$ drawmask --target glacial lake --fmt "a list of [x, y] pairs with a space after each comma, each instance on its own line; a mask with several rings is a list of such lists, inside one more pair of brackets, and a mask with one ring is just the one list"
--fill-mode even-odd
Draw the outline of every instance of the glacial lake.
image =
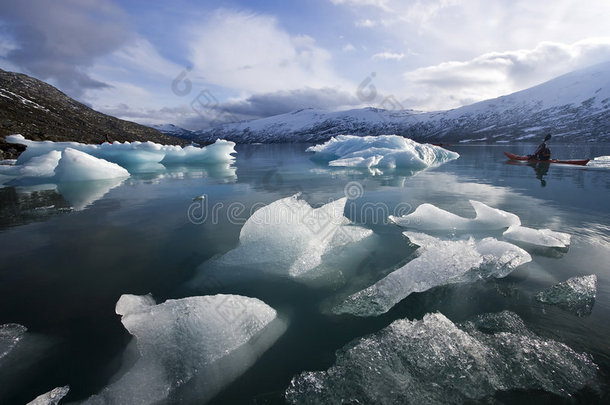
[[[426, 314], [440, 312], [456, 325], [481, 314], [508, 310], [518, 315], [535, 335], [563, 343], [578, 353], [587, 352], [599, 367], [596, 381], [568, 397], [535, 390], [512, 390], [496, 393], [494, 398], [504, 404], [579, 403], [609, 403], [610, 391], [610, 167], [542, 166], [509, 163], [501, 152], [505, 150], [524, 155], [536, 145], [452, 145], [447, 148], [461, 154], [459, 159], [416, 173], [399, 170], [365, 170], [334, 167], [313, 160], [303, 144], [237, 146], [237, 159], [232, 165], [206, 166], [141, 167], [127, 180], [75, 185], [0, 188], [0, 324], [16, 323], [27, 327], [27, 332], [8, 355], [0, 359], [0, 404], [23, 404], [56, 387], [70, 385], [69, 395], [60, 403], [79, 402], [99, 393], [138, 360], [127, 350], [132, 339], [114, 308], [122, 294], [152, 295], [157, 303], [172, 299], [221, 293], [256, 297], [276, 310], [287, 329], [247, 370], [224, 385], [209, 404], [282, 404], [292, 378], [304, 371], [326, 370], [336, 362], [336, 351], [357, 338], [376, 333], [398, 319], [421, 320]], [[524, 226], [538, 229], [547, 228], [572, 235], [568, 251], [530, 251], [532, 259], [504, 278], [446, 285], [410, 295], [385, 314], [373, 317], [335, 315], [324, 310], [330, 302], [369, 285], [413, 258], [414, 249], [401, 233], [406, 230], [388, 222], [387, 215], [408, 214], [425, 202], [464, 217], [474, 217], [470, 199], [516, 214]], [[334, 261], [337, 272], [356, 276], [315, 284], [253, 271], [242, 265], [242, 277], [205, 276], [208, 263], [237, 247], [242, 226], [258, 208], [298, 193], [312, 208], [348, 196], [344, 215], [356, 224], [374, 232], [374, 239], [353, 256]], [[584, 314], [536, 301], [535, 294], [571, 277], [597, 274], [597, 296], [590, 311]], [[610, 145], [550, 145], [555, 158], [570, 159], [610, 155]], [[197, 399], [197, 390], [186, 384], [177, 398]], [[501, 239], [501, 231], [485, 234]]]

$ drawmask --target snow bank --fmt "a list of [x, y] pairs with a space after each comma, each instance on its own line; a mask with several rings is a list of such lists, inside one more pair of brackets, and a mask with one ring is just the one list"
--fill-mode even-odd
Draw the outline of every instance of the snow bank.
[[32, 401], [25, 405], [57, 405], [61, 399], [67, 395], [69, 391], [69, 386], [64, 386], [62, 387], [58, 387], [46, 393], [39, 396]]
[[557, 305], [565, 309], [575, 313], [579, 316], [590, 315], [597, 293], [597, 277], [594, 273], [593, 275], [574, 277], [553, 286], [537, 294], [536, 299], [540, 302]]
[[552, 231], [548, 229], [542, 229], [538, 230], [518, 225], [513, 225], [503, 233], [503, 237], [506, 239], [516, 243], [521, 243], [534, 246], [553, 248], [567, 248], [570, 244], [571, 236], [566, 233]]
[[309, 147], [307, 151], [316, 153], [315, 158], [329, 161], [329, 166], [363, 167], [367, 168], [376, 167], [423, 169], [450, 161], [459, 158], [458, 154], [439, 147], [428, 144], [420, 144], [410, 139], [395, 135], [366, 136], [362, 137], [349, 135], [339, 135], [322, 144]]
[[498, 391], [521, 390], [543, 390], [569, 399], [570, 395], [587, 385], [596, 386], [597, 366], [588, 355], [578, 353], [562, 343], [540, 337], [531, 332], [515, 313], [506, 312], [479, 315], [473, 320], [460, 325], [452, 322], [441, 313], [427, 314], [420, 321], [398, 320], [376, 333], [353, 341], [337, 352], [335, 364], [325, 371], [304, 372], [294, 377], [285, 393], [286, 400], [292, 404], [341, 403], [418, 404], [464, 403], [487, 399]]
[[389, 220], [399, 226], [426, 231], [437, 231], [442, 230], [465, 231], [496, 230], [506, 228], [512, 226], [520, 225], [521, 221], [517, 215], [504, 211], [490, 207], [478, 201], [469, 200], [476, 213], [475, 218], [464, 218], [430, 204], [426, 203], [419, 206], [413, 213], [400, 217], [390, 216]]
[[18, 324], [11, 323], [7, 324], [0, 325], [0, 359], [7, 355], [17, 344], [21, 340], [25, 334], [28, 328]]
[[249, 218], [241, 229], [239, 246], [218, 259], [217, 264], [232, 266], [246, 266], [252, 269], [273, 272], [294, 277], [301, 277], [321, 264], [324, 255], [338, 248], [363, 239], [373, 234], [369, 229], [350, 225], [351, 223], [343, 214], [347, 198], [338, 199], [315, 209], [296, 195], [278, 200], [258, 210]]
[[137, 347], [141, 357], [133, 367], [117, 381], [104, 389], [100, 394], [89, 399], [88, 403], [156, 403], [167, 398], [169, 402], [176, 402], [175, 395], [183, 402], [190, 403], [189, 399], [181, 396], [189, 394], [180, 391], [180, 387], [189, 384], [189, 391], [194, 390], [198, 403], [205, 403], [226, 384], [249, 368], [256, 360], [283, 332], [285, 327], [278, 327], [276, 311], [258, 299], [234, 295], [223, 295], [192, 297], [168, 301], [157, 305], [151, 296], [122, 295], [116, 304], [116, 311], [125, 327], [137, 340]]
[[507, 242], [499, 241], [493, 238], [486, 238], [480, 241], [472, 240], [444, 241], [422, 233], [404, 232], [403, 234], [420, 247], [418, 250], [419, 256], [367, 288], [349, 296], [344, 302], [332, 309], [335, 314], [347, 313], [359, 316], [371, 316], [383, 314], [413, 292], [423, 292], [436, 286], [461, 282], [471, 282], [490, 277], [505, 277], [517, 267], [532, 260], [531, 256], [524, 250]]

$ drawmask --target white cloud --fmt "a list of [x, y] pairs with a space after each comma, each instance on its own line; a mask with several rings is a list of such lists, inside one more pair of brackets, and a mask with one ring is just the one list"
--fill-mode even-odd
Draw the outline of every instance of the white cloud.
[[608, 17], [610, 13], [610, 1], [594, 0], [584, 3], [579, 0], [500, 0], [496, 1], [480, 0], [415, 0], [411, 1], [395, 0], [376, 1], [372, 0], [330, 0], [334, 3], [350, 9], [355, 22], [369, 20], [378, 22], [372, 29], [389, 47], [406, 53], [399, 46], [409, 47], [423, 57], [412, 62], [418, 65], [439, 63], [443, 61], [468, 59], [484, 53], [508, 49], [532, 48], [542, 41], [571, 43], [588, 38], [608, 35]]
[[402, 53], [385, 52], [381, 52], [376, 54], [375, 54], [371, 57], [374, 59], [392, 60], [396, 60], [398, 61], [404, 58], [406, 54]]
[[405, 102], [409, 107], [428, 110], [448, 109], [514, 92], [536, 85], [565, 73], [594, 64], [610, 60], [610, 37], [588, 39], [569, 44], [549, 42], [542, 42], [532, 49], [487, 53], [466, 61], [452, 61], [413, 70], [404, 74], [406, 82]]
[[358, 27], [363, 27], [368, 28], [376, 26], [378, 23], [375, 21], [368, 19], [362, 19], [364, 20], [359, 20], [355, 22], [355, 25]]
[[343, 51], [348, 52], [355, 51], [356, 49], [353, 44], [349, 43], [342, 48]]
[[308, 87], [316, 88], [349, 85], [335, 73], [332, 67], [330, 52], [318, 46], [313, 38], [303, 35], [294, 37], [280, 27], [278, 21], [272, 16], [223, 10], [217, 12], [208, 20], [189, 29], [191, 58], [194, 68], [194, 73], [198, 74], [208, 83], [252, 93], [264, 93]]

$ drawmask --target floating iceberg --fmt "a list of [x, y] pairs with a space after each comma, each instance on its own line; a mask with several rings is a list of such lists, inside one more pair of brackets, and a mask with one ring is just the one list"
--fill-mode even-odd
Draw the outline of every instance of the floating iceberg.
[[369, 168], [373, 167], [404, 168], [420, 170], [432, 166], [438, 165], [458, 158], [460, 154], [429, 144], [421, 144], [410, 139], [395, 135], [365, 136], [339, 135], [322, 144], [309, 147], [307, 151], [316, 153], [315, 158], [328, 161], [330, 166], [358, 167]]
[[589, 167], [610, 168], [610, 156], [600, 156], [596, 157], [592, 160], [588, 162], [587, 166]]
[[[258, 299], [234, 295], [223, 295], [192, 297], [168, 301], [157, 305], [151, 296], [122, 295], [117, 303], [116, 312], [122, 316], [122, 324], [137, 340], [137, 347], [141, 357], [133, 367], [117, 381], [104, 389], [100, 394], [89, 398], [88, 403], [156, 403], [167, 398], [169, 402], [193, 402], [195, 398], [183, 398], [189, 395], [196, 395], [198, 404], [206, 402], [225, 385], [248, 369], [256, 360], [285, 330], [285, 325], [277, 319], [276, 311]], [[180, 391], [183, 386], [189, 386], [187, 392]]]
[[62, 152], [62, 156], [55, 169], [55, 179], [59, 182], [102, 180], [127, 177], [130, 176], [129, 172], [118, 164], [94, 157], [83, 152], [71, 148], [67, 148]]
[[456, 325], [440, 313], [428, 314], [420, 321], [398, 320], [376, 333], [353, 341], [337, 352], [335, 364], [325, 371], [304, 372], [294, 377], [285, 393], [286, 400], [292, 404], [342, 403], [365, 404], [456, 404], [487, 399], [499, 391], [518, 390], [541, 390], [566, 397], [588, 385], [596, 386], [597, 366], [587, 354], [579, 354], [564, 344], [553, 340], [541, 338], [530, 331], [516, 314], [509, 312], [481, 315], [469, 322]]
[[0, 325], [0, 359], [7, 355], [17, 344], [21, 340], [25, 334], [28, 328], [18, 324], [11, 323], [7, 324]]
[[61, 387], [58, 387], [46, 393], [39, 396], [32, 401], [25, 405], [57, 405], [60, 400], [68, 394], [69, 390], [69, 386], [65, 386]]
[[590, 314], [597, 294], [597, 276], [595, 274], [587, 276], [573, 277], [563, 282], [557, 284], [535, 295], [537, 300], [544, 303], [557, 305], [564, 309], [573, 312], [579, 316], [585, 316]]
[[95, 145], [70, 142], [30, 141], [20, 135], [11, 135], [6, 137], [8, 142], [24, 144], [28, 147], [18, 158], [15, 165], [1, 165], [0, 174], [3, 184], [10, 180], [26, 183], [42, 179], [55, 182], [82, 180], [95, 180], [129, 176], [129, 172], [119, 165], [130, 167], [136, 172], [152, 167], [159, 170], [159, 162], [166, 164], [187, 163], [198, 163], [215, 164], [232, 162], [235, 143], [228, 141], [218, 140], [213, 144], [203, 148], [161, 145], [151, 142], [118, 142]]
[[69, 148], [84, 152], [92, 156], [122, 165], [134, 165], [148, 163], [170, 162], [175, 163], [214, 163], [229, 162], [234, 160], [232, 154], [236, 153], [234, 149], [235, 143], [230, 141], [218, 140], [213, 144], [202, 148], [191, 146], [183, 147], [175, 145], [163, 145], [151, 142], [122, 142], [104, 143], [100, 145], [71, 142], [35, 141], [25, 139], [22, 135], [11, 135], [6, 137], [7, 142], [22, 144], [27, 146], [26, 150], [17, 158], [17, 164], [21, 165], [35, 157], [46, 154], [51, 151], [62, 151]]
[[250, 269], [273, 272], [294, 277], [304, 276], [322, 263], [322, 257], [333, 250], [364, 239], [373, 234], [371, 230], [353, 225], [343, 214], [347, 198], [339, 199], [315, 209], [297, 195], [278, 200], [258, 210], [249, 218], [241, 229], [238, 247], [215, 260], [215, 265], [228, 266], [246, 266]]
[[542, 229], [538, 230], [522, 226], [515, 225], [511, 227], [503, 233], [503, 237], [515, 243], [521, 243], [532, 246], [554, 248], [567, 248], [570, 244], [571, 237], [569, 234], [552, 231], [548, 229]]
[[499, 241], [493, 238], [486, 238], [480, 241], [472, 240], [445, 241], [420, 233], [404, 232], [403, 234], [420, 247], [418, 250], [419, 256], [367, 288], [351, 295], [344, 302], [333, 308], [333, 312], [337, 314], [347, 313], [359, 316], [371, 316], [383, 314], [413, 292], [423, 292], [436, 286], [461, 282], [471, 282], [490, 277], [505, 277], [517, 267], [532, 260], [531, 256], [524, 250], [507, 242]]
[[221, 163], [225, 163], [233, 160], [234, 158], [231, 154], [235, 153], [235, 142], [219, 139], [214, 143], [201, 148], [191, 146], [187, 146], [183, 148], [179, 146], [164, 147], [166, 152], [164, 157], [161, 162], [162, 164], [183, 163], [206, 163], [210, 164]]
[[490, 207], [478, 201], [469, 200], [476, 213], [475, 218], [464, 218], [430, 204], [426, 203], [419, 206], [413, 213], [400, 217], [390, 216], [388, 220], [400, 226], [415, 229], [429, 231], [451, 230], [458, 231], [468, 231], [495, 230], [520, 225], [520, 220], [517, 215], [504, 211]]

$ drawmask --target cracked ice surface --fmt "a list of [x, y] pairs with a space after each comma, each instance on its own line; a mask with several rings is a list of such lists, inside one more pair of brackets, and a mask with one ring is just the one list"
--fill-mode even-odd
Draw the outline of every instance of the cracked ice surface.
[[338, 351], [335, 364], [325, 371], [304, 372], [294, 377], [285, 393], [288, 402], [294, 404], [341, 403], [414, 404], [434, 404], [461, 403], [489, 398], [498, 391], [517, 390], [541, 390], [566, 397], [587, 385], [596, 385], [597, 366], [587, 354], [578, 353], [562, 343], [540, 337], [531, 332], [516, 314], [507, 311], [499, 313], [480, 315], [465, 324], [455, 324], [440, 313], [427, 314], [420, 321], [398, 320], [378, 332], [351, 342]]
[[517, 267], [532, 260], [531, 256], [524, 250], [514, 245], [490, 237], [476, 242], [473, 238], [467, 240], [445, 241], [422, 233], [404, 232], [403, 234], [420, 247], [418, 250], [419, 256], [367, 288], [351, 295], [342, 303], [331, 310], [337, 314], [347, 313], [359, 316], [373, 316], [385, 313], [413, 292], [422, 292], [440, 285], [462, 282], [471, 282], [490, 277], [505, 277]]
[[563, 282], [561, 282], [535, 295], [537, 300], [544, 303], [556, 305], [575, 313], [580, 316], [585, 316], [590, 314], [597, 294], [597, 276], [595, 274], [586, 276], [573, 277]]

